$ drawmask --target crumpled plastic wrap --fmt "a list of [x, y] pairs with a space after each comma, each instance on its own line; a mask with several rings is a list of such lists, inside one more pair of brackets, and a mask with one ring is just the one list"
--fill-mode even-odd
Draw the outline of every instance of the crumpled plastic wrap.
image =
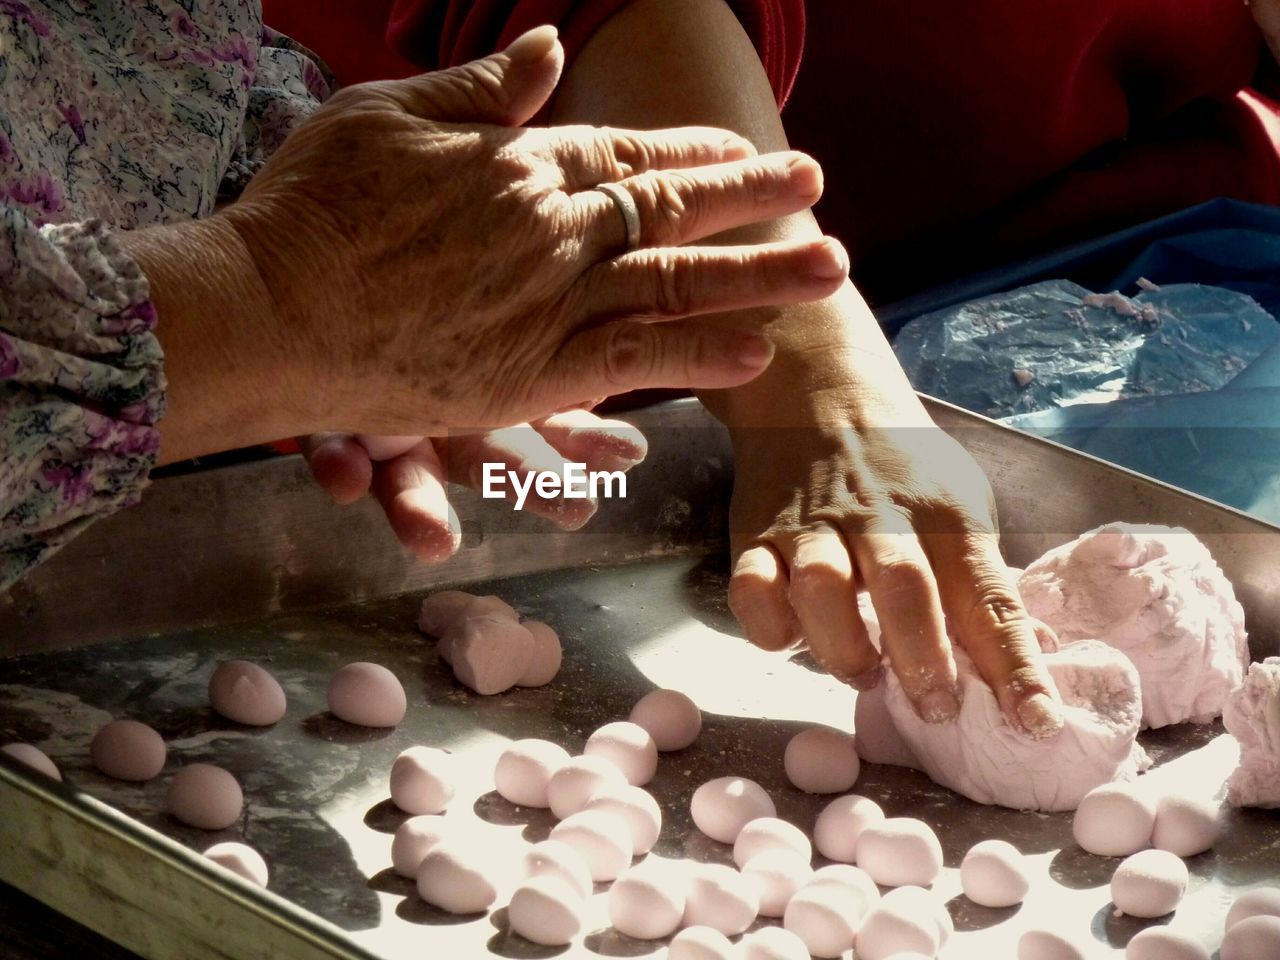
[[1222, 388], [1280, 338], [1280, 325], [1250, 297], [1223, 288], [1180, 283], [1143, 291], [1131, 298], [1118, 294], [1097, 294], [1067, 280], [1050, 280], [918, 317], [903, 326], [893, 346], [913, 385], [920, 391], [995, 418], [1131, 398], [1204, 393]]

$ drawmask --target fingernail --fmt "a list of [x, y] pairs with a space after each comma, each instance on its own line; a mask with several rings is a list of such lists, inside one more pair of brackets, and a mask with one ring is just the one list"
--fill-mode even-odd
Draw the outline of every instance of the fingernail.
[[878, 665], [868, 670], [855, 676], [851, 679], [850, 683], [856, 690], [861, 691], [869, 690], [878, 685], [883, 675], [883, 668]]
[[1023, 701], [1017, 709], [1018, 716], [1025, 732], [1034, 739], [1049, 739], [1060, 733], [1064, 726], [1065, 722], [1060, 706], [1046, 694], [1035, 693]]
[[515, 39], [503, 52], [514, 61], [536, 62], [547, 56], [557, 40], [558, 32], [555, 26], [547, 24], [528, 30]]
[[775, 351], [774, 343], [765, 336], [758, 334], [744, 334], [739, 338], [734, 355], [740, 364], [751, 369], [762, 369], [770, 363]]
[[823, 192], [824, 181], [821, 167], [811, 157], [801, 154], [792, 156], [787, 163], [787, 167], [792, 177], [797, 191], [801, 196], [816, 202]]
[[817, 278], [825, 280], [842, 279], [848, 276], [850, 265], [847, 253], [841, 244], [833, 238], [824, 238], [824, 251], [827, 255], [818, 260], [813, 266], [812, 275]]
[[917, 708], [920, 715], [926, 722], [933, 724], [943, 723], [955, 719], [959, 712], [960, 706], [958, 699], [951, 691], [944, 689], [939, 689], [928, 692], [917, 701]]

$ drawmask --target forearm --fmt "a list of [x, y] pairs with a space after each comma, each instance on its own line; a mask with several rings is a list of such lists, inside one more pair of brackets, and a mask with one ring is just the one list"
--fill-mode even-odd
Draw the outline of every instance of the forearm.
[[[671, 125], [704, 124], [725, 127], [748, 137], [763, 153], [788, 147], [770, 86], [748, 37], [723, 0], [636, 0], [600, 29], [567, 71], [555, 103], [554, 120], [560, 123], [587, 123], [648, 128]], [[866, 304], [850, 283], [825, 301], [785, 308], [739, 312], [718, 318], [717, 323], [764, 328], [778, 347], [774, 362], [762, 376], [742, 387], [702, 395], [710, 410], [732, 427], [822, 421], [839, 422], [869, 414], [891, 396], [896, 404], [913, 396], [884, 336]], [[716, 238], [726, 243], [822, 235], [812, 215], [806, 212]]]

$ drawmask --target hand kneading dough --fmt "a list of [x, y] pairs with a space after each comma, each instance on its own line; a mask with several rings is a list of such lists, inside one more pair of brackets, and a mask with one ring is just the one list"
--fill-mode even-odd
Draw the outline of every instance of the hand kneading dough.
[[546, 808], [549, 804], [547, 793], [551, 776], [570, 759], [568, 752], [558, 745], [546, 740], [530, 738], [516, 741], [503, 751], [495, 765], [494, 778], [496, 790], [503, 798], [516, 805], [534, 808]]
[[497, 893], [492, 852], [482, 844], [446, 838], [435, 845], [426, 853], [417, 875], [418, 893], [425, 902], [454, 914], [468, 914], [484, 912], [497, 900]]
[[528, 620], [521, 625], [529, 631], [533, 639], [533, 646], [529, 662], [524, 672], [517, 681], [517, 685], [523, 687], [539, 687], [550, 683], [556, 676], [562, 663], [563, 654], [561, 642], [557, 633], [552, 627], [539, 621]]
[[535, 844], [524, 853], [523, 870], [526, 878], [545, 875], [558, 877], [566, 883], [584, 899], [590, 897], [593, 891], [593, 882], [585, 860], [575, 848], [559, 840], [546, 840]]
[[1134, 664], [1141, 679], [1144, 726], [1157, 727], [1185, 721], [1207, 722], [1220, 714], [1229, 692], [1240, 682], [1248, 654], [1243, 611], [1230, 584], [1205, 546], [1185, 529], [1115, 523], [1095, 529], [1039, 558], [1019, 578], [1019, 589], [1029, 613], [1052, 627], [1064, 644], [1086, 639], [1100, 640], [1124, 652]]
[[956, 720], [934, 725], [919, 718], [892, 671], [885, 672], [887, 703], [895, 724], [931, 779], [975, 801], [1023, 810], [1056, 811], [1073, 810], [1088, 791], [1102, 783], [1133, 778], [1149, 761], [1135, 740], [1142, 709], [1137, 673], [1123, 653], [1096, 641], [1082, 641], [1045, 655], [1042, 662], [1061, 693], [1065, 727], [1056, 737], [1038, 741], [1009, 725], [992, 692], [963, 651], [955, 651], [963, 702]]
[[1280, 917], [1280, 887], [1264, 887], [1248, 891], [1236, 898], [1228, 912], [1225, 922], [1225, 929], [1228, 930], [1237, 923], [1252, 916], [1266, 915]]
[[458, 681], [481, 695], [494, 695], [510, 689], [524, 676], [532, 661], [534, 646], [533, 633], [517, 622], [497, 615], [474, 616], [468, 613], [445, 632], [441, 645], [448, 644], [448, 658]]
[[681, 750], [692, 744], [700, 733], [702, 722], [701, 712], [693, 701], [683, 693], [668, 689], [656, 689], [645, 695], [632, 708], [629, 719], [647, 730], [653, 738], [658, 750], [662, 752]]
[[932, 884], [942, 870], [942, 849], [936, 833], [923, 821], [913, 818], [889, 818], [880, 823], [869, 825], [863, 831], [858, 842], [857, 863], [878, 885], [894, 887], [908, 885], [926, 887]]
[[1125, 952], [1125, 960], [1210, 960], [1210, 952], [1203, 944], [1186, 934], [1159, 927], [1153, 927], [1139, 931], [1127, 944]]
[[447, 836], [450, 831], [448, 823], [444, 817], [437, 815], [420, 815], [409, 818], [398, 827], [394, 835], [391, 850], [393, 870], [399, 875], [411, 879], [415, 878], [427, 852]]
[[712, 839], [724, 843], [732, 844], [747, 823], [760, 817], [772, 817], [776, 815], [775, 805], [763, 788], [753, 780], [735, 777], [720, 777], [702, 784], [693, 794], [690, 807], [691, 817], [696, 827]]
[[454, 796], [458, 762], [453, 755], [442, 749], [415, 745], [403, 751], [394, 762], [390, 774], [390, 795], [396, 806], [407, 813], [420, 815], [443, 813]]
[[882, 822], [886, 817], [879, 805], [867, 797], [852, 794], [834, 799], [821, 811], [816, 820], [813, 833], [813, 844], [824, 857], [839, 863], [852, 864], [856, 859], [856, 846], [863, 829], [870, 824]]
[[841, 793], [853, 787], [859, 773], [860, 763], [852, 735], [827, 727], [814, 727], [796, 734], [789, 742], [784, 753], [784, 768], [789, 781], [801, 791], [818, 794]]
[[585, 908], [582, 898], [567, 884], [557, 876], [543, 875], [529, 878], [515, 892], [508, 907], [508, 923], [514, 932], [535, 943], [547, 946], [563, 946], [571, 942], [581, 930]]
[[953, 930], [951, 918], [943, 903], [920, 887], [904, 886], [889, 892], [871, 909], [864, 919], [856, 938], [858, 960], [885, 960], [895, 953], [911, 950], [933, 958], [950, 937]]
[[687, 886], [676, 877], [677, 870], [661, 870], [646, 866], [628, 870], [614, 881], [608, 895], [608, 909], [611, 925], [624, 935], [643, 940], [653, 940], [669, 936], [680, 926], [686, 906]]
[[583, 810], [594, 794], [606, 785], [627, 785], [620, 769], [601, 756], [580, 756], [571, 758], [561, 765], [548, 780], [547, 791], [547, 801], [553, 815], [561, 819]]
[[403, 720], [407, 707], [407, 699], [403, 686], [392, 672], [379, 664], [356, 661], [341, 668], [332, 676], [328, 689], [328, 705], [334, 716], [349, 723], [375, 728], [394, 727]]
[[217, 766], [201, 763], [193, 763], [181, 769], [172, 777], [167, 794], [166, 808], [170, 814], [187, 825], [208, 830], [220, 830], [231, 826], [240, 816], [243, 809], [243, 794], [239, 784], [231, 773]]
[[1241, 921], [1228, 930], [1222, 944], [1220, 952], [1220, 960], [1269, 960], [1280, 956], [1280, 918], [1271, 916], [1255, 916]]
[[120, 780], [140, 782], [152, 779], [163, 769], [166, 757], [165, 742], [154, 729], [140, 722], [131, 720], [115, 720], [103, 726], [92, 740], [90, 751], [92, 762], [103, 773]]
[[923, 770], [923, 766], [897, 728], [889, 710], [886, 683], [882, 681], [873, 687], [858, 692], [855, 697], [854, 738], [855, 747], [861, 759], [865, 762]]
[[1126, 858], [1116, 870], [1109, 885], [1117, 913], [1142, 918], [1161, 917], [1173, 912], [1181, 901], [1189, 881], [1189, 872], [1184, 862], [1174, 854], [1161, 850], [1145, 850]]
[[268, 868], [264, 859], [256, 850], [243, 843], [230, 841], [214, 844], [204, 851], [203, 855], [210, 860], [251, 882], [261, 887], [266, 887], [268, 883]]
[[793, 933], [782, 928], [774, 927], [765, 927], [745, 936], [740, 945], [740, 960], [809, 960], [810, 955], [803, 941]]
[[24, 743], [10, 743], [0, 747], [1, 752], [22, 764], [56, 781], [63, 780], [60, 772], [50, 758], [37, 748], [32, 745]]
[[633, 855], [630, 828], [618, 815], [599, 811], [583, 810], [564, 819], [551, 830], [549, 839], [566, 843], [582, 856], [594, 881], [605, 882], [614, 880], [630, 865]]
[[739, 868], [745, 867], [755, 856], [770, 850], [789, 850], [799, 855], [807, 863], [812, 857], [811, 843], [802, 830], [790, 823], [775, 817], [761, 817], [747, 823], [739, 833], [734, 843], [733, 858]]
[[600, 787], [586, 804], [583, 810], [599, 810], [615, 814], [626, 823], [631, 833], [634, 856], [642, 856], [650, 851], [660, 835], [662, 824], [661, 808], [655, 798], [640, 787], [614, 784]]
[[683, 923], [687, 926], [706, 925], [718, 930], [727, 936], [734, 936], [743, 932], [756, 920], [759, 905], [757, 893], [752, 882], [730, 867], [719, 864], [695, 864], [688, 883]]
[[1086, 960], [1086, 956], [1082, 949], [1072, 940], [1056, 932], [1042, 929], [1034, 929], [1026, 932], [1019, 939], [1017, 951], [1017, 960]]
[[1228, 780], [1228, 800], [1233, 806], [1275, 808], [1280, 807], [1280, 657], [1272, 657], [1250, 666], [1242, 686], [1229, 697], [1224, 713], [1225, 728], [1239, 741], [1241, 754], [1239, 765]]
[[1155, 848], [1168, 851], [1180, 857], [1191, 857], [1206, 851], [1211, 848], [1220, 836], [1223, 826], [1220, 809], [1216, 802], [1190, 796], [1169, 794], [1161, 797], [1157, 803], [1155, 823], [1151, 841]]
[[980, 842], [969, 849], [961, 865], [961, 881], [964, 894], [973, 902], [989, 908], [1004, 908], [1021, 903], [1028, 893], [1030, 882], [1025, 858], [1013, 845], [1005, 841], [993, 839]]
[[617, 766], [631, 785], [642, 786], [650, 781], [656, 773], [658, 761], [657, 747], [649, 733], [642, 727], [628, 721], [619, 721], [606, 724], [591, 734], [584, 747], [584, 756], [600, 756]]
[[285, 694], [279, 683], [261, 666], [246, 660], [232, 660], [220, 664], [212, 674], [208, 687], [210, 702], [216, 712], [230, 720], [247, 725], [270, 726], [284, 717], [287, 707]]
[[1135, 784], [1118, 783], [1102, 785], [1090, 791], [1079, 803], [1073, 821], [1073, 834], [1076, 841], [1087, 852], [1102, 856], [1127, 856], [1149, 846], [1155, 824], [1156, 802], [1146, 791]]
[[666, 956], [666, 960], [735, 960], [735, 947], [722, 932], [707, 926], [692, 926], [680, 931], [671, 941]]

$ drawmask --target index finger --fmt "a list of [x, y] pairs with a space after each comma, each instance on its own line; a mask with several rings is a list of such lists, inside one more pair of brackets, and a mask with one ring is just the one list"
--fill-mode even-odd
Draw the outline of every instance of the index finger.
[[540, 135], [544, 141], [542, 152], [561, 167], [566, 192], [588, 189], [604, 182], [615, 182], [646, 171], [693, 167], [756, 157], [757, 150], [748, 140], [726, 129], [694, 126], [650, 131], [592, 127], [578, 125], [550, 128]]

